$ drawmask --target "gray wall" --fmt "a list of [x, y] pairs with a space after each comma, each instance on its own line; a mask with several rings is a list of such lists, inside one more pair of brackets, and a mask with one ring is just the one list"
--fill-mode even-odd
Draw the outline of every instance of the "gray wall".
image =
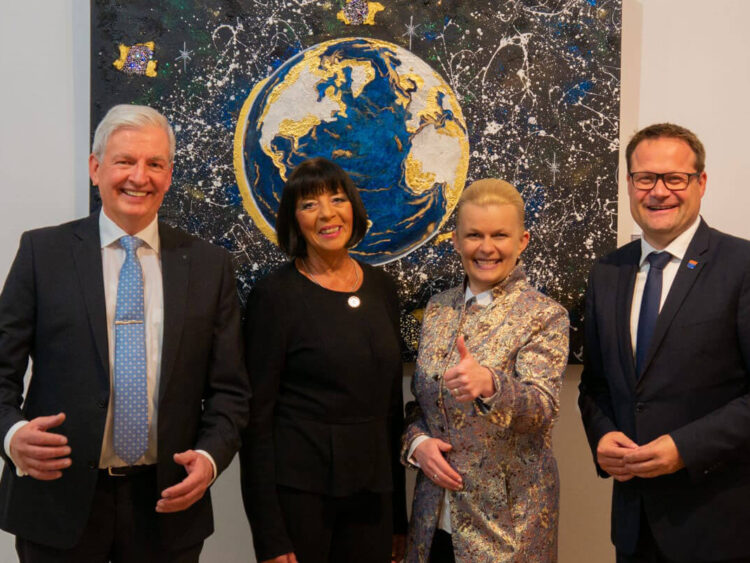
[[[24, 229], [66, 221], [88, 213], [87, 166], [89, 121], [89, 5], [87, 0], [0, 0], [0, 108], [0, 280], [4, 279]], [[624, 140], [638, 128], [651, 122], [671, 120], [693, 128], [707, 145], [708, 190], [703, 205], [704, 217], [714, 226], [750, 239], [750, 223], [745, 218], [750, 198], [741, 187], [747, 171], [746, 138], [750, 125], [750, 113], [746, 108], [746, 94], [750, 86], [750, 35], [743, 29], [750, 16], [750, 2], [742, 0], [623, 0], [622, 132]], [[582, 432], [575, 400], [580, 368], [572, 366], [565, 375], [560, 419], [553, 436], [561, 477], [560, 563], [597, 563], [614, 559], [609, 540], [609, 482], [596, 478]], [[254, 561], [248, 528], [241, 505], [238, 470], [234, 463], [213, 487], [217, 531], [207, 543], [202, 561], [226, 563]], [[622, 181], [617, 240], [625, 243], [637, 230], [628, 213]], [[0, 532], [0, 563], [16, 561], [12, 537]]]

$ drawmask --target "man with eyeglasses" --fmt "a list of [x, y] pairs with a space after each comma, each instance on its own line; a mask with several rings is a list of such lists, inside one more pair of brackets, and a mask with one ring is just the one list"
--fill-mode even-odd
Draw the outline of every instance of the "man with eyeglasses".
[[579, 406], [599, 476], [613, 476], [612, 539], [616, 547], [618, 563], [651, 562], [750, 562], [750, 544], [745, 530], [750, 519], [750, 247], [750, 242], [713, 230], [698, 215], [706, 186], [705, 151], [699, 139], [689, 130], [669, 123], [652, 125], [634, 134], [626, 149], [631, 214], [644, 233], [641, 240], [630, 243], [598, 261], [591, 272], [586, 298], [585, 334], [586, 358], [580, 386]]

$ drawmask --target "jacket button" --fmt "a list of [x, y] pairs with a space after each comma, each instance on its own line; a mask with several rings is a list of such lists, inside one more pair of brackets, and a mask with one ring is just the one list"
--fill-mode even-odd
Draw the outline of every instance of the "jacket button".
[[89, 461], [88, 464], [87, 464], [90, 469], [96, 469], [98, 465], [95, 461]]
[[441, 406], [441, 402], [438, 398], [435, 403], [438, 408], [442, 407]]
[[97, 401], [97, 406], [100, 408], [106, 408], [107, 404], [105, 400], [103, 399]]
[[644, 409], [645, 411], [645, 404], [641, 402], [640, 402], [638, 403], [637, 403], [635, 408], [636, 412], [642, 412]]
[[440, 425], [439, 428], [440, 432], [443, 433], [445, 432], [445, 427], [442, 425]]

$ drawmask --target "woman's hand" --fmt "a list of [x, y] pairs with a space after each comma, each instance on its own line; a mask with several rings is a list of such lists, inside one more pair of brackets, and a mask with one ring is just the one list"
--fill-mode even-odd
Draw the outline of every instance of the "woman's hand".
[[437, 438], [428, 438], [419, 444], [414, 451], [413, 455], [422, 470], [428, 478], [441, 487], [451, 490], [456, 491], [460, 490], [463, 486], [461, 477], [451, 466], [444, 457], [443, 452], [447, 452], [453, 449], [451, 445]]
[[261, 563], [298, 563], [297, 559], [294, 553], [290, 552], [273, 558], [262, 561]]
[[463, 335], [457, 338], [456, 344], [460, 359], [459, 363], [447, 370], [444, 375], [445, 386], [458, 402], [470, 402], [480, 396], [489, 397], [495, 393], [495, 387], [492, 375], [488, 368], [480, 366], [466, 348]]

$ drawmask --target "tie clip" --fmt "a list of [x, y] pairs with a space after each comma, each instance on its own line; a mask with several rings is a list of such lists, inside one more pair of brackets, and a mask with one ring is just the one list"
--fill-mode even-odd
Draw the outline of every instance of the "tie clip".
[[120, 325], [139, 324], [143, 324], [143, 320], [116, 320], [114, 325]]

